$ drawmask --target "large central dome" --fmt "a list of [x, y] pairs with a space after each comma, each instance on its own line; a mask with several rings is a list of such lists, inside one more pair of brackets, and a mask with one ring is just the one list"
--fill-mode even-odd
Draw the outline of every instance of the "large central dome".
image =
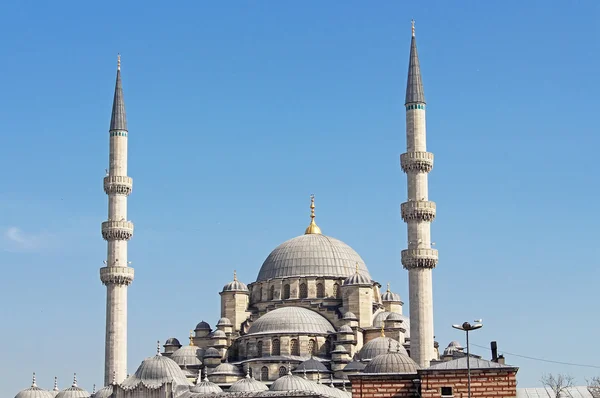
[[358, 272], [372, 280], [364, 262], [357, 252], [342, 241], [317, 233], [308, 233], [286, 241], [275, 248], [265, 260], [260, 270], [256, 282], [264, 281], [275, 278], [302, 277], [314, 276], [323, 277], [345, 278], [355, 273], [358, 263]]

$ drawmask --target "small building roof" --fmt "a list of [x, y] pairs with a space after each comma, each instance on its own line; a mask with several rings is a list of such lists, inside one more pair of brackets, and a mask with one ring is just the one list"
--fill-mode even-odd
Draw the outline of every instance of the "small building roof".
[[[429, 368], [423, 369], [423, 371], [436, 370], [456, 370], [467, 369], [467, 357], [462, 357], [454, 360], [446, 361], [430, 366]], [[518, 369], [517, 367], [498, 363], [483, 359], [471, 357], [469, 363], [471, 370], [480, 369], [489, 369], [493, 368], [496, 369], [500, 368], [509, 369]]]
[[[554, 392], [550, 388], [546, 387], [538, 387], [534, 388], [517, 388], [517, 398], [554, 398], [555, 396]], [[574, 386], [566, 389], [561, 395], [561, 397], [570, 398], [594, 398], [592, 392], [585, 386]]]

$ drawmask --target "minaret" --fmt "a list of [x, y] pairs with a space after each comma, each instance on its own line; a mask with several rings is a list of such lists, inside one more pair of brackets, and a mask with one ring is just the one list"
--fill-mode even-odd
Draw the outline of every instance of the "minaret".
[[120, 70], [120, 54], [118, 60], [115, 91], [109, 133], [109, 168], [104, 179], [104, 190], [108, 197], [108, 220], [102, 223], [102, 236], [107, 242], [107, 258], [105, 262], [106, 266], [100, 269], [100, 279], [107, 289], [106, 310], [105, 365], [104, 386], [109, 385], [114, 374], [118, 384], [126, 378], [127, 356], [127, 290], [134, 278], [134, 270], [128, 266], [127, 243], [133, 234], [133, 224], [127, 220], [127, 199], [132, 189], [132, 179], [127, 176], [127, 157], [128, 133]]
[[408, 201], [401, 205], [402, 218], [407, 224], [408, 249], [401, 252], [402, 264], [409, 274], [410, 334], [410, 355], [421, 367], [428, 367], [431, 360], [435, 357], [434, 349], [432, 281], [432, 270], [438, 263], [438, 251], [431, 248], [430, 225], [436, 214], [436, 204], [428, 199], [428, 174], [433, 168], [433, 155], [426, 150], [426, 123], [425, 110], [426, 106], [417, 50], [413, 19], [412, 24], [412, 34], [405, 104], [406, 112], [406, 130], [407, 152], [401, 155], [401, 167], [407, 175], [408, 193]]

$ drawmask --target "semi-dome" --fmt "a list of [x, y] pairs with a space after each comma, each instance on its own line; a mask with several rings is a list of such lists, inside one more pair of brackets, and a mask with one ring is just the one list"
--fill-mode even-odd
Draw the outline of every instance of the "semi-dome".
[[198, 377], [197, 382], [194, 386], [190, 388], [190, 392], [195, 393], [204, 394], [219, 393], [224, 391], [215, 383], [209, 381], [205, 374], [204, 380], [201, 380], [201, 376]]
[[400, 350], [400, 353], [408, 355], [405, 349], [398, 341], [388, 337], [378, 337], [364, 344], [359, 352], [359, 356], [361, 360], [371, 360], [380, 355], [388, 353], [390, 351], [395, 352]]
[[300, 307], [283, 307], [271, 311], [267, 313], [254, 322], [248, 331], [248, 334], [267, 333], [286, 333], [309, 334], [326, 334], [335, 333], [335, 329], [329, 321], [321, 315], [314, 311]]
[[234, 272], [234, 276], [233, 281], [230, 282], [224, 286], [222, 291], [225, 292], [247, 292], [249, 291], [247, 285], [237, 279], [237, 275], [235, 270]]
[[358, 264], [360, 274], [372, 280], [364, 262], [357, 252], [340, 240], [317, 233], [309, 233], [289, 240], [281, 244], [272, 251], [263, 263], [257, 278], [257, 282], [264, 281], [275, 278], [302, 277], [308, 276], [317, 277], [345, 278], [355, 273], [356, 264]]
[[91, 398], [110, 398], [112, 395], [113, 391], [113, 387], [111, 384], [100, 389], [94, 394], [93, 394]]
[[203, 353], [201, 349], [197, 346], [192, 345], [188, 345], [180, 348], [172, 353], [173, 354], [169, 357], [180, 366], [201, 366], [202, 364], [201, 360]]
[[[381, 328], [383, 322], [387, 319], [391, 312], [385, 311], [381, 311], [374, 316], [373, 321], [373, 328]], [[402, 327], [407, 330], [404, 334], [405, 338], [410, 338], [410, 320], [406, 315], [398, 314], [402, 320]]]
[[286, 391], [314, 391], [315, 389], [314, 385], [317, 384], [298, 376], [290, 374], [288, 370], [288, 374], [281, 377], [274, 381], [270, 388], [270, 391], [277, 391], [281, 392]]
[[195, 331], [202, 330], [209, 330], [210, 332], [211, 328], [210, 325], [206, 322], [202, 320], [202, 321], [197, 324], [195, 330]]
[[33, 377], [32, 385], [29, 387], [19, 392], [14, 398], [52, 398], [53, 394], [48, 391], [41, 388], [37, 386], [35, 373], [34, 372]]
[[187, 379], [185, 375], [177, 363], [173, 360], [167, 357], [157, 354], [156, 356], [145, 359], [138, 368], [134, 374], [130, 376], [121, 383], [121, 388], [125, 390], [132, 390], [141, 385], [148, 389], [155, 389], [160, 388], [163, 384], [168, 382], [173, 383], [175, 390], [186, 390], [192, 385]]
[[211, 374], [211, 376], [214, 375], [223, 375], [242, 376], [242, 372], [239, 367], [230, 363], [224, 362], [226, 363], [222, 363], [215, 368]]
[[377, 356], [367, 364], [363, 372], [366, 373], [384, 373], [407, 374], [417, 373], [417, 370], [421, 368], [405, 353], [397, 352], [388, 352], [388, 353]]
[[232, 384], [228, 391], [229, 392], [258, 392], [265, 391], [269, 389], [265, 384], [251, 377], [247, 374], [245, 378], [239, 380]]
[[70, 387], [60, 391], [56, 396], [56, 398], [90, 398], [90, 393], [85, 390], [77, 385], [77, 380], [75, 374], [72, 385]]

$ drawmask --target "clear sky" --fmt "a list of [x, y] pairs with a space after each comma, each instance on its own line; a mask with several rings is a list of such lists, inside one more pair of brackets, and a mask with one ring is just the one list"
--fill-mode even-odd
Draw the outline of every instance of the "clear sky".
[[[399, 155], [405, 151], [404, 95], [410, 39], [410, 20], [414, 17], [428, 109], [428, 148], [437, 158], [430, 180], [430, 196], [439, 209], [431, 231], [441, 258], [434, 274], [435, 331], [442, 350], [452, 340], [465, 340], [450, 324], [483, 318], [484, 328], [472, 335], [473, 351], [489, 359], [489, 342], [495, 339], [510, 364], [519, 366], [519, 386], [537, 386], [542, 372], [569, 373], [582, 385], [587, 377], [600, 375], [598, 291], [600, 249], [598, 243], [598, 119], [600, 3], [593, 1], [467, 1], [457, 2], [265, 1], [226, 2], [4, 2], [0, 7], [1, 96], [0, 217], [0, 311], [3, 361], [0, 395], [9, 397], [30, 383], [30, 373], [36, 370], [40, 385], [50, 388], [55, 374], [62, 389], [70, 384], [73, 371], [87, 390], [103, 381], [105, 293], [98, 274], [107, 251], [99, 227], [107, 215], [107, 198], [101, 186], [108, 160], [108, 130], [118, 51], [122, 54], [122, 72], [129, 125], [129, 174], [135, 181], [128, 212], [136, 227], [129, 254], [137, 275], [129, 291], [129, 372], [155, 351], [155, 342], [173, 336], [183, 341], [200, 319], [216, 324], [220, 310], [218, 293], [236, 268], [241, 281], [252, 282], [265, 258], [276, 245], [303, 232], [309, 221], [309, 194], [316, 194], [317, 221], [324, 233], [345, 241], [361, 254], [375, 279], [407, 298], [407, 274], [400, 265], [400, 251], [406, 247], [406, 228], [398, 211], [406, 196], [406, 179], [399, 166]], [[599, 366], [586, 368], [535, 361], [510, 354]]]

